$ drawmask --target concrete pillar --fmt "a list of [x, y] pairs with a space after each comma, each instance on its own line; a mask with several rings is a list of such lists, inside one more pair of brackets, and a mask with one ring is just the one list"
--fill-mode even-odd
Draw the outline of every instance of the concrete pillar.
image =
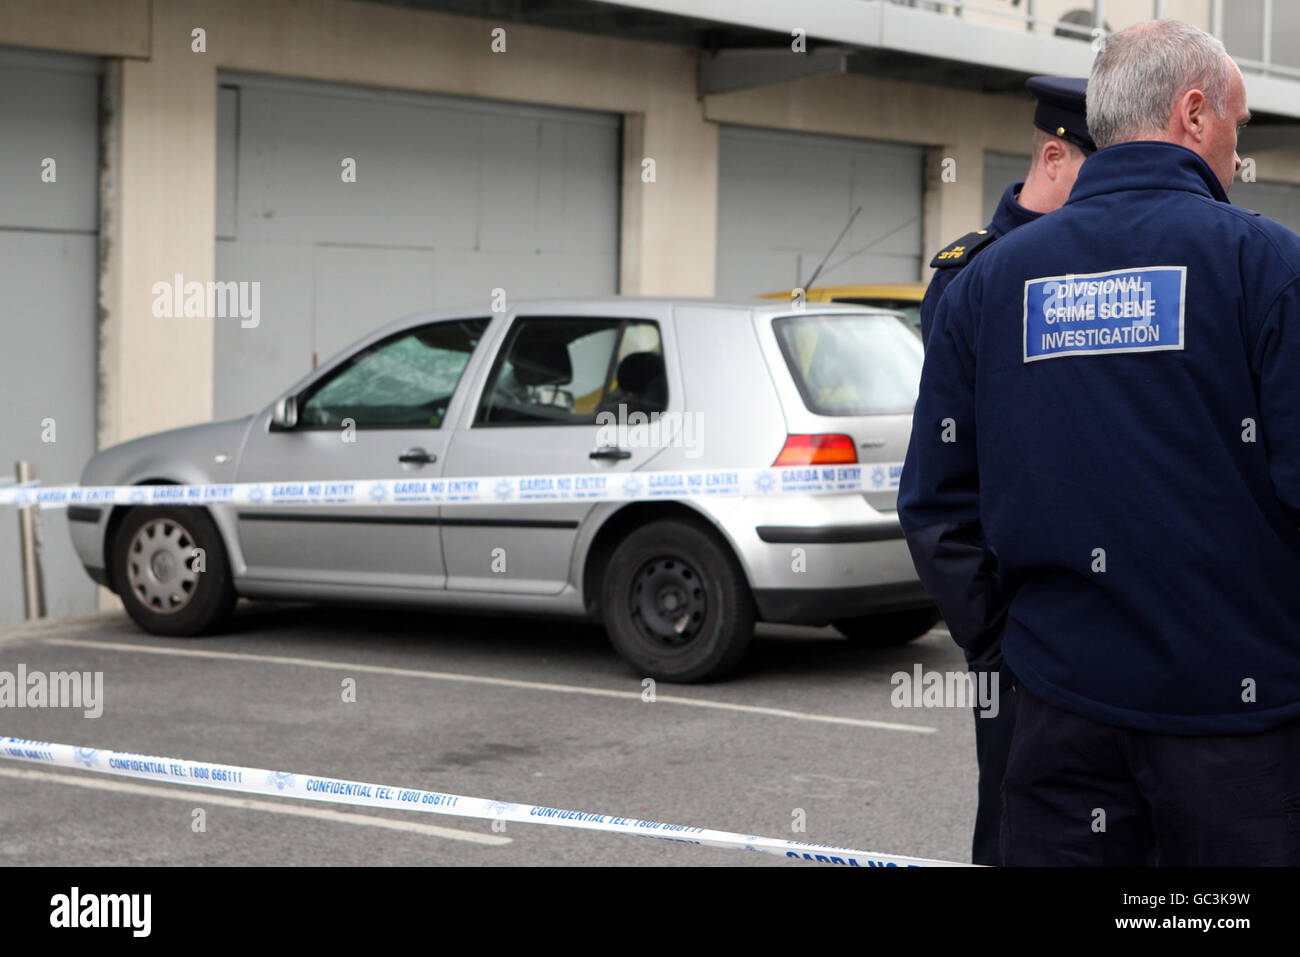
[[716, 277], [718, 161], [718, 125], [705, 120], [696, 100], [688, 100], [673, 104], [663, 104], [644, 113], [625, 114], [622, 201], [620, 291], [628, 295], [712, 296]]
[[983, 226], [983, 143], [980, 138], [968, 135], [952, 143], [926, 149], [924, 188], [924, 214], [922, 279], [927, 282], [932, 273], [929, 262], [940, 248], [973, 230]]
[[172, 283], [179, 273], [185, 282], [212, 280], [215, 228], [216, 66], [209, 54], [191, 51], [193, 20], [173, 3], [155, 3], [152, 8], [152, 54], [149, 60], [124, 59], [109, 67], [116, 75], [110, 90], [115, 101], [107, 126], [103, 199], [106, 216], [101, 262], [101, 355], [99, 440], [101, 447], [149, 432], [210, 420], [213, 394], [213, 332], [211, 319], [153, 316], [154, 283]]

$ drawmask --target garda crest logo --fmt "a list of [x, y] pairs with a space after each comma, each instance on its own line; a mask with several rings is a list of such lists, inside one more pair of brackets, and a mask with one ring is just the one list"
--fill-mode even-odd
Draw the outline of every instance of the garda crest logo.
[[372, 500], [377, 503], [384, 501], [387, 496], [387, 491], [383, 484], [377, 483], [371, 485], [369, 493]]
[[768, 494], [773, 490], [776, 484], [775, 478], [769, 472], [764, 472], [757, 477], [755, 483], [757, 490], [763, 494]]
[[255, 486], [248, 492], [248, 498], [251, 503], [259, 503], [263, 501], [265, 497], [265, 490], [260, 486]]
[[642, 484], [639, 479], [633, 476], [629, 476], [623, 483], [623, 490], [629, 496], [635, 497], [639, 494], [642, 488]]
[[500, 500], [509, 500], [512, 496], [513, 485], [509, 479], [501, 479], [494, 485], [494, 495]]
[[887, 479], [887, 475], [883, 467], [877, 466], [872, 473], [872, 482], [875, 488], [879, 488], [883, 487]]
[[512, 812], [519, 806], [513, 803], [498, 801], [493, 801], [488, 804], [487, 809], [489, 813], [501, 817], [508, 813]]
[[283, 791], [292, 787], [294, 782], [294, 777], [293, 773], [273, 771], [268, 774], [267, 783], [273, 786], [279, 791]]
[[75, 758], [78, 763], [83, 765], [88, 768], [94, 767], [95, 761], [95, 757], [98, 753], [98, 749], [84, 748], [78, 747], [75, 751]]

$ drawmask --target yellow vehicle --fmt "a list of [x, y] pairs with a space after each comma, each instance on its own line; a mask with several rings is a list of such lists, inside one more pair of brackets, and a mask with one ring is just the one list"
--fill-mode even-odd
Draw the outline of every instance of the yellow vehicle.
[[[815, 287], [807, 290], [804, 297], [806, 302], [836, 302], [871, 306], [893, 310], [904, 314], [916, 330], [920, 329], [920, 308], [926, 289], [926, 283], [914, 282], [909, 283], [845, 285]], [[762, 294], [761, 298], [793, 300], [795, 290], [784, 290]]]

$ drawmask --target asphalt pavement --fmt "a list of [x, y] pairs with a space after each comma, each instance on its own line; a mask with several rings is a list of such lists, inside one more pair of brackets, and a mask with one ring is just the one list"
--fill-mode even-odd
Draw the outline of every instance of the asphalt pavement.
[[[68, 744], [282, 770], [967, 863], [976, 792], [973, 719], [966, 708], [895, 708], [890, 679], [895, 672], [964, 670], [964, 660], [942, 627], [908, 645], [883, 649], [855, 646], [830, 629], [761, 626], [741, 672], [726, 682], [691, 686], [658, 684], [648, 702], [642, 680], [615, 655], [599, 627], [569, 622], [302, 605], [242, 603], [227, 634], [199, 639], [161, 639], [143, 633], [120, 611], [0, 628], [0, 670], [103, 672], [103, 715], [93, 719], [74, 709], [0, 708], [0, 734]], [[0, 865], [684, 865], [801, 866], [783, 858], [551, 826], [510, 823], [497, 832], [484, 820], [356, 808], [182, 787], [0, 759]]]

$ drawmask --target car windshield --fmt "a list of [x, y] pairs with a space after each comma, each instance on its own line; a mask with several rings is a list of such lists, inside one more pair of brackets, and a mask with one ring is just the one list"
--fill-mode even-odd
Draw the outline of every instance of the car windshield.
[[865, 314], [822, 315], [782, 317], [774, 320], [774, 328], [788, 367], [809, 410], [820, 415], [837, 416], [911, 412], [918, 394], [923, 354], [921, 342], [897, 316]]
[[306, 427], [336, 427], [349, 418], [359, 427], [414, 426], [440, 427], [447, 407], [472, 352], [489, 320], [483, 319], [466, 320], [444, 320], [393, 336], [361, 351], [314, 388], [303, 402], [301, 420]]

